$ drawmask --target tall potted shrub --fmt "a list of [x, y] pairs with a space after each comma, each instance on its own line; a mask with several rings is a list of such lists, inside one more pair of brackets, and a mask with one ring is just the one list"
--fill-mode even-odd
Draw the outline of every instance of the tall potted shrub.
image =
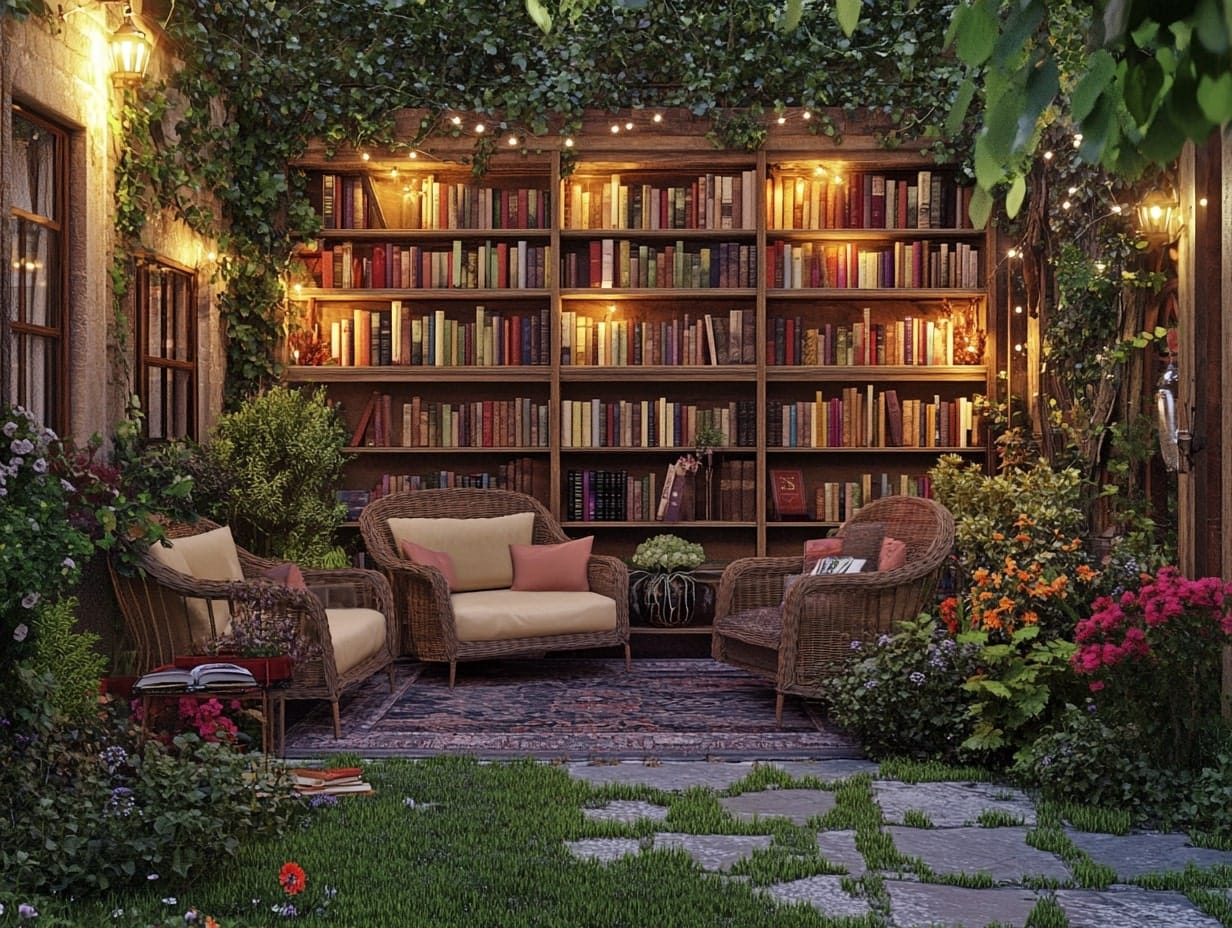
[[348, 434], [336, 410], [327, 403], [323, 388], [311, 392], [278, 386], [244, 401], [239, 408], [220, 417], [206, 448], [208, 491], [215, 497], [210, 509], [217, 520], [229, 525], [239, 544], [260, 555], [286, 559], [312, 566], [337, 566], [335, 535], [345, 514], [335, 495], [347, 458], [343, 451]]

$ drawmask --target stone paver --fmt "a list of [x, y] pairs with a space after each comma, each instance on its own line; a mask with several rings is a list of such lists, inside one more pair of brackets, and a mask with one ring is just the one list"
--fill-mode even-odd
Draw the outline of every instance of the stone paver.
[[612, 821], [631, 823], [643, 819], [658, 821], [666, 819], [669, 810], [663, 806], [643, 801], [623, 800], [614, 800], [600, 807], [583, 809], [584, 818], [600, 821]]
[[679, 833], [657, 833], [654, 837], [654, 849], [682, 848], [704, 869], [710, 871], [727, 871], [740, 860], [751, 855], [755, 849], [766, 849], [772, 844], [773, 836], [723, 835], [699, 835]]
[[909, 857], [919, 857], [936, 875], [943, 875], [987, 873], [995, 883], [1020, 883], [1027, 877], [1041, 876], [1064, 882], [1072, 877], [1061, 857], [1029, 846], [1025, 840], [1027, 829], [1022, 827], [985, 828], [975, 827], [929, 829], [889, 826], [885, 830], [890, 834], [898, 851]]
[[984, 812], [1004, 813], [1017, 819], [1019, 824], [1033, 826], [1036, 822], [1034, 805], [1023, 791], [987, 783], [957, 783], [953, 782], [908, 784], [895, 781], [875, 780], [872, 785], [874, 798], [882, 808], [884, 821], [902, 824], [906, 810], [922, 810], [928, 817], [933, 826], [939, 828], [978, 824], [980, 814]]
[[638, 854], [641, 849], [641, 841], [635, 838], [591, 838], [566, 842], [566, 846], [577, 857], [597, 860], [603, 863], [609, 863], [624, 857]]
[[[901, 854], [922, 860], [935, 875], [986, 873], [1000, 886], [977, 889], [923, 882], [909, 870], [880, 874], [889, 903], [889, 928], [1024, 928], [1031, 911], [1043, 899], [1053, 897], [1065, 914], [1069, 928], [1221, 928], [1219, 920], [1201, 912], [1183, 893], [1116, 884], [1103, 890], [1078, 890], [1063, 859], [1026, 845], [1025, 834], [1036, 821], [1034, 805], [1020, 791], [982, 783], [905, 784], [874, 779], [875, 796], [883, 811], [884, 828]], [[1068, 831], [1069, 838], [1096, 861], [1113, 867], [1123, 881], [1148, 873], [1181, 871], [1190, 863], [1202, 868], [1232, 863], [1232, 853], [1191, 847], [1183, 834], [1135, 834], [1120, 836]], [[729, 868], [774, 841], [769, 835], [702, 835], [660, 832], [650, 837], [590, 839], [568, 842], [569, 851], [578, 857], [608, 863], [655, 848], [682, 848], [705, 869], [735, 880]], [[720, 792], [748, 775], [756, 765], [744, 762], [674, 762], [652, 765], [628, 762], [611, 765], [574, 764], [568, 772], [591, 783], [645, 784], [671, 793], [702, 785]], [[733, 814], [743, 820], [781, 816], [801, 823], [833, 806], [834, 796], [829, 790], [766, 789], [736, 797], [718, 797]], [[786, 902], [806, 902], [826, 916], [861, 917], [873, 911], [869, 901], [844, 891], [842, 877], [821, 875], [761, 888], [768, 897]], [[850, 829], [818, 832], [818, 852], [828, 862], [846, 868], [851, 879], [865, 875], [866, 865]], [[876, 769], [866, 762], [829, 760], [775, 763], [794, 777], [813, 776], [827, 784]], [[648, 818], [660, 821], [666, 810], [658, 804], [620, 800], [584, 812], [590, 818], [627, 822]], [[993, 810], [1022, 819], [1024, 826], [976, 827], [980, 812]], [[921, 810], [933, 824], [932, 828], [911, 828], [898, 824], [908, 809]], [[1061, 889], [1031, 889], [1040, 876]], [[1231, 886], [1211, 889], [1232, 901]]]
[[817, 836], [818, 847], [822, 857], [829, 862], [846, 868], [848, 875], [855, 877], [863, 876], [867, 869], [864, 857], [857, 848], [855, 842], [855, 832], [847, 829], [834, 831], [820, 832]]
[[871, 908], [867, 900], [849, 894], [842, 888], [842, 878], [837, 876], [816, 876], [775, 885], [765, 888], [766, 893], [777, 900], [785, 902], [807, 902], [825, 915], [835, 917], [843, 916], [860, 917], [871, 913]]
[[1220, 921], [1203, 913], [1181, 892], [1149, 891], [1134, 886], [1115, 886], [1103, 891], [1081, 890], [1058, 890], [1055, 895], [1069, 922], [1069, 928], [1188, 928], [1220, 928]]
[[835, 805], [834, 794], [829, 791], [806, 789], [783, 789], [751, 792], [732, 797], [721, 797], [718, 802], [740, 821], [751, 821], [773, 817], [786, 818], [798, 825], [805, 825], [809, 819], [829, 812]]
[[1200, 848], [1191, 845], [1185, 834], [1140, 833], [1122, 836], [1085, 832], [1067, 829], [1066, 834], [1073, 843], [1097, 862], [1114, 868], [1120, 880], [1128, 881], [1146, 874], [1184, 870], [1189, 863], [1200, 868], [1209, 868], [1218, 864], [1232, 866], [1232, 852]]
[[1028, 917], [1038, 900], [1034, 892], [1021, 888], [1001, 888], [973, 889], [943, 885], [893, 881], [886, 880], [885, 886], [890, 898], [890, 919], [894, 928], [983, 928], [991, 922], [1007, 928], [1024, 928]]

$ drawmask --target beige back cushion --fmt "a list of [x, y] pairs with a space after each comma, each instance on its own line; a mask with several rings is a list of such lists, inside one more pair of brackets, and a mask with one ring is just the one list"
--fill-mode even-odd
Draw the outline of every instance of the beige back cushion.
[[388, 520], [389, 529], [396, 543], [409, 541], [429, 549], [448, 553], [453, 561], [459, 591], [509, 588], [513, 583], [513, 571], [509, 544], [531, 544], [533, 539], [534, 512], [522, 512], [497, 517], [464, 519], [454, 518], [392, 518]]
[[[165, 566], [198, 579], [219, 580], [243, 580], [244, 576], [230, 527], [223, 527], [195, 535], [174, 539], [170, 548], [157, 544], [151, 546], [150, 553]], [[210, 605], [213, 609], [214, 629], [219, 636], [228, 632], [231, 619], [228, 603], [224, 600], [215, 600], [210, 603], [200, 598], [187, 598], [186, 602], [190, 634], [195, 646], [211, 640]]]

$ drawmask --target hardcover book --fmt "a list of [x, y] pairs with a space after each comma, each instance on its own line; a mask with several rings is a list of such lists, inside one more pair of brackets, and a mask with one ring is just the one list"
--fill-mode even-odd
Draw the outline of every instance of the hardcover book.
[[256, 688], [257, 682], [250, 670], [232, 663], [218, 662], [200, 664], [193, 667], [164, 667], [153, 670], [139, 678], [134, 685], [135, 692], [220, 690]]
[[770, 474], [774, 505], [776, 514], [779, 519], [806, 517], [808, 510], [804, 487], [804, 479], [802, 471], [795, 469], [771, 469]]

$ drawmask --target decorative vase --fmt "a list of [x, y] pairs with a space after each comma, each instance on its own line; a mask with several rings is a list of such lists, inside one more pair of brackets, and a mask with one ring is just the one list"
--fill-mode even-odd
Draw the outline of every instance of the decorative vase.
[[633, 571], [630, 575], [630, 598], [636, 615], [650, 625], [660, 627], [680, 627], [688, 625], [693, 619], [702, 598], [696, 578], [688, 571], [657, 572]]

